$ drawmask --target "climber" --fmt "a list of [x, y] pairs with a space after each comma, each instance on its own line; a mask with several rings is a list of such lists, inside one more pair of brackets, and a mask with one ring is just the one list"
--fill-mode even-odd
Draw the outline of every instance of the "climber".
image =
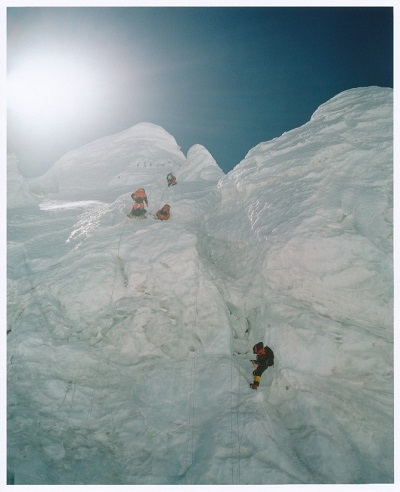
[[167, 178], [168, 187], [171, 186], [176, 185], [177, 183], [176, 178], [172, 173], [168, 173], [166, 180]]
[[156, 213], [156, 217], [160, 220], [168, 220], [170, 217], [170, 205], [166, 204]]
[[274, 354], [271, 348], [264, 346], [262, 342], [260, 342], [253, 346], [253, 353], [257, 355], [256, 360], [251, 361], [256, 367], [254, 371], [253, 370], [254, 382], [249, 386], [254, 389], [257, 389], [260, 383], [261, 376], [266, 369], [270, 366], [274, 366]]
[[144, 217], [146, 213], [146, 208], [145, 210], [144, 205], [145, 203], [147, 207], [148, 205], [148, 201], [147, 196], [144, 189], [142, 188], [138, 188], [135, 192], [131, 194], [131, 196], [134, 202], [132, 208], [131, 212], [128, 215], [128, 217], [140, 216]]

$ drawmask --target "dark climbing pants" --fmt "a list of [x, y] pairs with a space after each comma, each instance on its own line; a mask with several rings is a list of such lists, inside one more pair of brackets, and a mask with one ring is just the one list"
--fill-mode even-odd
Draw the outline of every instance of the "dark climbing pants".
[[253, 371], [253, 375], [262, 377], [261, 376], [263, 373], [267, 368], [268, 367], [267, 364], [259, 364], [255, 370]]

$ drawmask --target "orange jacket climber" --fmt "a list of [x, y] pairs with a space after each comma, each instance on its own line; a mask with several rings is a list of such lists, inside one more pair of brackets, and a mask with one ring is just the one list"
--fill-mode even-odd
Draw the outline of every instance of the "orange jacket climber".
[[134, 202], [132, 208], [132, 209], [129, 215], [132, 216], [140, 216], [145, 214], [147, 210], [143, 207], [145, 203], [147, 207], [148, 205], [148, 201], [147, 196], [144, 189], [142, 188], [138, 188], [135, 192], [131, 194], [131, 196]]
[[170, 205], [166, 204], [156, 213], [157, 218], [160, 220], [168, 220], [170, 217]]

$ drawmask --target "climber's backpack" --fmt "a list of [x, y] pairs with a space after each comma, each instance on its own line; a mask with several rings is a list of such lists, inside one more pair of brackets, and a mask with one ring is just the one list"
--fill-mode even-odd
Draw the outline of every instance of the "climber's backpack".
[[267, 359], [268, 367], [270, 366], [274, 366], [274, 353], [270, 347], [266, 346], [264, 348]]

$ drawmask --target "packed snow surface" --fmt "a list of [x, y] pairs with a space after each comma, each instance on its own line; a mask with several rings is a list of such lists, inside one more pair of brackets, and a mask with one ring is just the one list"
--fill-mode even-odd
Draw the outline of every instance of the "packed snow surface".
[[[45, 175], [28, 182], [18, 175], [15, 157], [9, 156], [8, 217], [8, 438], [7, 461], [9, 484], [93, 484], [116, 485], [394, 483], [393, 427], [392, 89], [369, 87], [345, 91], [320, 107], [307, 124], [257, 146], [226, 176], [205, 148], [197, 144], [184, 156], [173, 137], [161, 128], [147, 122], [67, 153]], [[253, 345], [261, 340], [275, 351], [275, 365], [263, 374], [259, 391], [251, 390]], [[138, 187], [145, 187], [149, 201], [146, 220], [126, 218], [132, 204], [130, 195]], [[171, 219], [162, 223], [153, 216], [166, 203], [171, 205]], [[178, 184], [169, 188], [165, 177], [174, 171]]]

